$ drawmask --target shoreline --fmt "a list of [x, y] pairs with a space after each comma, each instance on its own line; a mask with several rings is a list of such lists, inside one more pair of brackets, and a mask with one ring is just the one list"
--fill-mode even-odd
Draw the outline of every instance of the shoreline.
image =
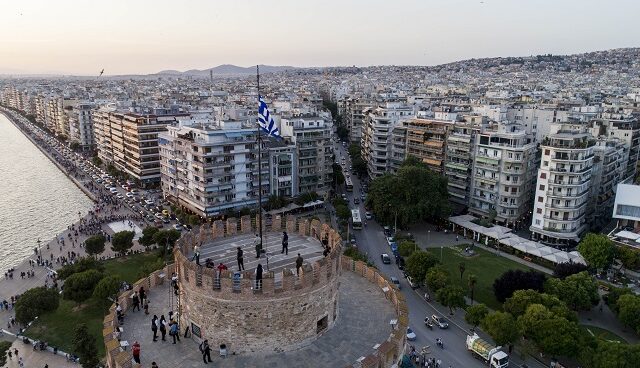
[[44, 149], [34, 140], [29, 133], [24, 130], [20, 124], [15, 122], [12, 116], [8, 115], [7, 114], [5, 109], [0, 110], [0, 113], [7, 119], [42, 153], [72, 182], [92, 201], [96, 204], [97, 200], [94, 194], [90, 191], [79, 181], [75, 177], [71, 175]]

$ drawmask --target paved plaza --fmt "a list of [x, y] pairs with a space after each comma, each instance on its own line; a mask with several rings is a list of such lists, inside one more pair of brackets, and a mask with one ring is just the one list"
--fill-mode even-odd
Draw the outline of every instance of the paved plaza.
[[112, 222], [107, 225], [112, 232], [115, 233], [122, 231], [134, 231], [135, 233], [134, 240], [138, 240], [142, 235], [142, 229], [132, 221], [130, 226], [129, 221], [125, 220], [121, 221]]
[[[390, 333], [389, 322], [395, 315], [392, 305], [385, 297], [379, 287], [348, 271], [344, 271], [340, 277], [339, 302], [339, 313], [335, 326], [309, 345], [300, 349], [282, 353], [252, 354], [233, 355], [233, 342], [225, 341], [229, 348], [230, 355], [226, 358], [219, 357], [217, 348], [222, 341], [211, 341], [213, 366], [218, 367], [315, 367], [339, 367], [351, 364], [361, 357], [374, 352], [374, 345], [386, 340]], [[167, 334], [167, 341], [152, 342], [151, 319], [154, 314], [167, 316], [171, 306], [170, 291], [167, 285], [150, 290], [150, 301], [149, 316], [140, 311], [126, 313], [122, 339], [132, 344], [137, 340], [141, 345], [141, 361], [143, 366], [148, 367], [154, 360], [161, 368], [174, 367], [203, 367], [203, 362], [196, 341], [189, 338], [184, 338], [176, 344], [172, 344], [171, 337]]]
[[[24, 367], [29, 368], [43, 368], [47, 363], [50, 368], [80, 368], [79, 364], [71, 362], [61, 355], [55, 355], [49, 351], [35, 351], [30, 344], [25, 344], [20, 340], [14, 340], [11, 349], [12, 353], [17, 348], [19, 352], [19, 356], [23, 358]], [[19, 368], [19, 362], [17, 357], [15, 355], [10, 359], [7, 358], [7, 362], [2, 368]]]
[[[323, 257], [323, 248], [321, 242], [314, 238], [292, 233], [288, 235], [288, 255], [282, 253], [282, 232], [264, 232], [263, 237], [263, 247], [266, 251], [266, 255], [262, 255], [260, 259], [256, 258], [254, 242], [256, 236], [252, 233], [217, 239], [206, 243], [201, 248], [200, 262], [203, 266], [207, 258], [213, 260], [216, 266], [222, 262], [231, 270], [238, 270], [236, 257], [237, 247], [241, 247], [243, 251], [244, 265], [247, 270], [255, 269], [260, 262], [266, 271], [268, 258], [268, 270], [277, 273], [288, 267], [295, 274], [295, 260], [299, 252], [303, 258], [305, 263], [311, 264]], [[193, 258], [193, 252], [187, 256]]]

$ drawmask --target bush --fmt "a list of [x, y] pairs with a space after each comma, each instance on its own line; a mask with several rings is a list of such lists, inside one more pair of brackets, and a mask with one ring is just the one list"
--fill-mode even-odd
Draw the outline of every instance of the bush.
[[540, 292], [544, 291], [544, 284], [546, 280], [546, 276], [539, 272], [531, 270], [526, 272], [521, 270], [509, 270], [501, 275], [498, 279], [495, 280], [493, 286], [494, 294], [499, 302], [504, 303], [506, 299], [512, 296], [515, 291], [531, 289]]
[[63, 266], [58, 272], [57, 275], [58, 279], [63, 280], [75, 273], [83, 272], [89, 270], [96, 270], [100, 272], [104, 272], [104, 265], [99, 261], [92, 257], [81, 257], [76, 263]]
[[43, 287], [37, 287], [25, 291], [18, 299], [15, 306], [15, 317], [18, 322], [24, 325], [34, 320], [38, 316], [45, 312], [53, 311], [57, 309], [59, 304], [59, 296], [57, 290]]
[[118, 293], [121, 285], [121, 281], [118, 277], [114, 276], [108, 276], [101, 279], [97, 284], [94, 290], [92, 295], [98, 302], [106, 304], [110, 304]]
[[64, 285], [63, 294], [63, 299], [72, 300], [79, 304], [92, 296], [95, 288], [104, 275], [100, 272], [96, 270], [88, 270], [83, 272], [75, 273], [67, 278]]

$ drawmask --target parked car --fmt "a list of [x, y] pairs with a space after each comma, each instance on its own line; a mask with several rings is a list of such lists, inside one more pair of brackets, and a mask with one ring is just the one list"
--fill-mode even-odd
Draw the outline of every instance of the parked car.
[[392, 276], [391, 278], [390, 276], [390, 280], [392, 284], [396, 285], [398, 289], [401, 289], [401, 285], [399, 280], [395, 277]]
[[182, 231], [183, 229], [182, 225], [180, 224], [175, 224], [173, 225], [173, 229], [174, 229], [178, 231]]
[[383, 253], [382, 255], [381, 253], [381, 259], [383, 264], [390, 264], [391, 262], [391, 260], [388, 254], [387, 253]]
[[372, 214], [368, 211], [366, 211], [365, 216], [365, 217], [367, 220], [371, 220], [372, 218]]
[[411, 276], [407, 276], [406, 278], [408, 283], [412, 289], [415, 289], [419, 287], [419, 285], [412, 280]]

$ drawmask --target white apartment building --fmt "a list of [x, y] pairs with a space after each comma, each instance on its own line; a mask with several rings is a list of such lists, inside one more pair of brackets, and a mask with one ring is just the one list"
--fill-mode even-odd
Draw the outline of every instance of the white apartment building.
[[78, 143], [83, 150], [88, 150], [92, 148], [94, 144], [93, 133], [93, 123], [92, 114], [93, 104], [88, 102], [81, 102], [65, 110], [65, 111], [69, 125], [69, 135], [70, 141]]
[[541, 145], [542, 155], [536, 183], [531, 229], [534, 239], [561, 246], [570, 246], [579, 241], [581, 235], [588, 229], [587, 216], [587, 207], [592, 183], [595, 139], [589, 133], [585, 124], [552, 124], [550, 135], [543, 140]]
[[[384, 105], [366, 110], [363, 124], [363, 133], [361, 147], [361, 154], [363, 159], [367, 164], [368, 172], [371, 179], [378, 177], [391, 170], [393, 165], [392, 160], [394, 155], [394, 151], [398, 151], [397, 146], [394, 150], [393, 138], [393, 132], [396, 127], [401, 126], [401, 122], [412, 118], [415, 114], [413, 108], [402, 104], [398, 102], [388, 102]], [[396, 137], [401, 133], [398, 131]]]
[[444, 170], [444, 174], [448, 180], [448, 191], [450, 201], [465, 207], [469, 205], [470, 200], [471, 186], [473, 179], [472, 171], [476, 136], [480, 131], [481, 125], [468, 119], [468, 122], [455, 122], [449, 129], [446, 139], [446, 146]]
[[[164, 197], [202, 217], [217, 216], [226, 212], [257, 205], [259, 195], [257, 135], [255, 124], [229, 120], [206, 124], [195, 124], [191, 126], [168, 126], [167, 131], [159, 134], [160, 163], [161, 183]], [[287, 155], [284, 144], [272, 141], [263, 135], [262, 163], [262, 187], [263, 201], [268, 200], [270, 183], [273, 179], [278, 183], [277, 190], [290, 193], [295, 190], [292, 177], [294, 167], [293, 158], [293, 147], [289, 146], [290, 151]], [[289, 178], [289, 188], [284, 186]], [[275, 175], [271, 176], [272, 169], [275, 169]], [[288, 166], [289, 171], [284, 170]]]
[[281, 136], [295, 145], [297, 162], [298, 186], [297, 192], [300, 194], [308, 192], [312, 192], [325, 193], [330, 189], [332, 181], [332, 163], [333, 147], [331, 142], [332, 124], [325, 119], [315, 116], [297, 116], [295, 117], [282, 117], [281, 121], [280, 132]]
[[495, 221], [501, 224], [511, 226], [519, 226], [527, 216], [531, 206], [531, 197], [534, 174], [537, 167], [537, 148], [532, 136], [526, 133], [519, 125], [509, 124], [499, 124], [476, 134], [473, 150], [473, 174], [470, 191], [469, 212], [482, 217], [490, 217], [495, 214]]

